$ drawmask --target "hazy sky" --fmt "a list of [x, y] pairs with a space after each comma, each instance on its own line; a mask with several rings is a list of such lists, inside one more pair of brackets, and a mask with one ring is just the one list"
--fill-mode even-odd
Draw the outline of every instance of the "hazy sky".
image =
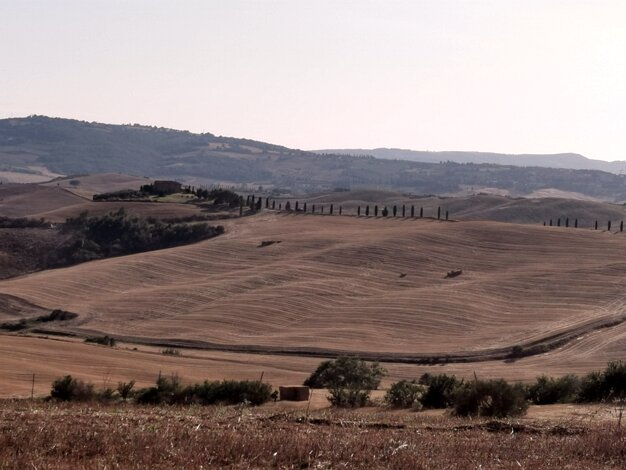
[[303, 149], [351, 147], [395, 147], [430, 150], [475, 150], [514, 153], [577, 152], [596, 159], [626, 159], [626, 0], [602, 1], [495, 0], [491, 1], [340, 1], [254, 1], [0, 0], [0, 118], [40, 114], [116, 123], [139, 123], [251, 138]]

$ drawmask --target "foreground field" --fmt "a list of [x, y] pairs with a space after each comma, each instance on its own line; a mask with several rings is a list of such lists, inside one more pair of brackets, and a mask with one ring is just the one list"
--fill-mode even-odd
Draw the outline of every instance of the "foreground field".
[[419, 413], [321, 411], [307, 415], [300, 411], [290, 412], [228, 407], [186, 408], [160, 408], [123, 406], [107, 407], [95, 405], [60, 405], [21, 401], [0, 403], [0, 461], [5, 469], [42, 468], [270, 468], [391, 468], [395, 469], [482, 468], [623, 468], [626, 463], [624, 452], [626, 434], [610, 422], [525, 420], [502, 422], [490, 422]]

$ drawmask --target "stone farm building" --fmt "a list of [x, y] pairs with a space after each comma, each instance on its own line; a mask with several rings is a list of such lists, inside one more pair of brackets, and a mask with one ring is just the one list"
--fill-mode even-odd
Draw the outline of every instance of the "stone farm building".
[[181, 192], [182, 188], [182, 184], [178, 182], [174, 181], [162, 180], [155, 180], [153, 186], [155, 191], [160, 193], [171, 194]]

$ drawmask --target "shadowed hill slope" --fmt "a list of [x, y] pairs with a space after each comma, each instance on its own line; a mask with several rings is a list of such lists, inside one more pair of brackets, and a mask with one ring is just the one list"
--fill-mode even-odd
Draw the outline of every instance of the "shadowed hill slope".
[[[622, 234], [484, 222], [440, 222], [429, 220], [387, 220], [263, 213], [258, 216], [227, 222], [227, 234], [217, 239], [178, 248], [99, 261], [0, 282], [0, 291], [49, 309], [60, 308], [81, 314], [63, 329], [76, 332], [98, 332], [150, 342], [176, 341], [228, 348], [285, 351], [345, 351], [403, 356], [464, 353], [470, 355], [529, 343], [562, 333], [585, 334], [600, 325], [624, 321], [626, 282], [626, 236]], [[460, 266], [464, 274], [454, 279], [443, 279], [447, 271]], [[263, 240], [281, 240], [280, 244], [258, 247]]]
[[576, 192], [599, 199], [614, 201], [626, 201], [626, 179], [622, 176], [602, 171], [513, 166], [510, 161], [503, 165], [487, 164], [427, 163], [394, 159], [382, 160], [370, 156], [328, 155], [291, 149], [258, 141], [135, 125], [113, 125], [37, 116], [0, 120], [0, 170], [29, 174], [43, 169], [54, 174], [77, 174], [122, 172], [135, 175], [181, 180], [194, 185], [219, 183], [256, 187], [260, 186], [301, 191], [370, 187], [408, 191], [419, 194], [453, 194], [471, 188], [495, 188], [515, 196], [546, 190]]

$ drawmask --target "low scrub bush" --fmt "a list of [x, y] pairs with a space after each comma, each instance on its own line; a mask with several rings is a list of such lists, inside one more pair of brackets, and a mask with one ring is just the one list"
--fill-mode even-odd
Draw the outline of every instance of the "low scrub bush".
[[420, 377], [419, 384], [426, 386], [426, 390], [422, 395], [420, 401], [424, 408], [436, 409], [447, 408], [453, 405], [455, 394], [462, 384], [454, 375], [440, 374], [433, 375], [426, 373]]
[[589, 373], [581, 380], [578, 401], [583, 402], [597, 402], [615, 399], [621, 399], [626, 398], [626, 362], [618, 361], [616, 362], [609, 362], [604, 371], [597, 371]]
[[158, 377], [156, 386], [143, 389], [137, 392], [136, 401], [141, 404], [189, 404], [194, 403], [203, 405], [226, 404], [236, 404], [245, 403], [257, 406], [267, 402], [271, 399], [272, 389], [269, 384], [256, 381], [237, 381], [233, 380], [215, 381], [206, 381], [201, 384], [190, 385], [183, 387], [178, 376]]
[[169, 347], [164, 349], [160, 352], [164, 355], [179, 356], [181, 355], [181, 354], [180, 350], [173, 348]]
[[74, 378], [70, 375], [65, 376], [57, 379], [52, 383], [52, 385], [50, 396], [55, 399], [63, 401], [84, 401], [93, 400], [96, 396], [93, 385]]
[[391, 385], [385, 396], [385, 403], [391, 407], [400, 408], [409, 408], [418, 409], [422, 407], [420, 400], [425, 389], [425, 386], [418, 383], [414, 380], [410, 381], [406, 380], [402, 380]]
[[557, 378], [548, 377], [544, 375], [537, 378], [535, 382], [527, 388], [527, 398], [533, 403], [539, 405], [559, 403], [570, 403], [576, 401], [580, 390], [580, 379], [574, 375], [568, 375]]
[[116, 341], [115, 338], [105, 335], [106, 336], [87, 337], [84, 341], [84, 342], [89, 343], [93, 343], [112, 347], [116, 345]]
[[459, 416], [478, 416], [495, 417], [499, 418], [511, 416], [519, 416], [526, 413], [528, 406], [525, 391], [523, 386], [519, 384], [512, 385], [501, 379], [497, 380], [482, 381], [478, 380], [464, 384], [454, 393], [454, 413]]
[[131, 380], [130, 382], [119, 382], [117, 388], [117, 393], [118, 391], [120, 397], [125, 400], [131, 397], [133, 393], [133, 389], [135, 385], [135, 381]]

